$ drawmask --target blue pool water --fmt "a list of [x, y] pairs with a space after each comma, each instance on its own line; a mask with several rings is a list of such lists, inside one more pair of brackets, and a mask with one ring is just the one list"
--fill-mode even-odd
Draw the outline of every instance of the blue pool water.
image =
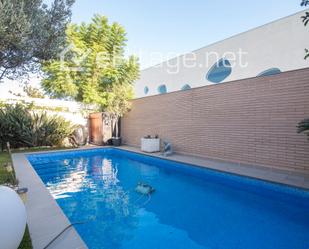
[[[303, 190], [211, 170], [116, 149], [107, 148], [80, 151], [60, 152], [28, 155], [28, 159], [34, 168], [71, 222], [86, 222], [75, 226], [77, 231], [90, 249], [208, 249], [309, 249], [309, 193]], [[138, 182], [145, 182], [157, 189], [149, 198], [134, 191]]]

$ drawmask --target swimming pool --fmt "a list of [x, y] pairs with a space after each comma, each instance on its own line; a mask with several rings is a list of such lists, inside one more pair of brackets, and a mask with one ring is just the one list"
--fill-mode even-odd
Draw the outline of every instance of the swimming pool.
[[[290, 187], [189, 165], [114, 148], [96, 149], [33, 154], [26, 156], [71, 223], [81, 222], [74, 226], [82, 238], [90, 249], [184, 249], [280, 249], [309, 249], [309, 192]], [[142, 195], [134, 190], [139, 182], [147, 183], [156, 189], [151, 195]]]

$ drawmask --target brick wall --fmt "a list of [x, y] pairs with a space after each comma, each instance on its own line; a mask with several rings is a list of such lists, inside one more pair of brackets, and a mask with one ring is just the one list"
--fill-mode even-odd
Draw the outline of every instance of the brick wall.
[[309, 68], [282, 73], [274, 76], [253, 78], [197, 88], [186, 91], [182, 91], [132, 100], [132, 109], [122, 120], [122, 136], [125, 144], [139, 146], [141, 137], [148, 134], [154, 135], [158, 134], [161, 138], [170, 140], [177, 152], [242, 163], [260, 165], [309, 173], [309, 141], [305, 135], [296, 133], [297, 122], [305, 118], [309, 118]]

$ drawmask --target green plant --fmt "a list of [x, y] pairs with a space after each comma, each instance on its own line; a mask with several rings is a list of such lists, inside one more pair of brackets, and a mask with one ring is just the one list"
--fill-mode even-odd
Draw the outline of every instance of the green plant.
[[71, 14], [71, 10], [74, 0], [54, 0], [50, 1], [50, 7], [41, 0], [0, 0], [0, 80], [3, 78], [16, 78], [29, 72], [37, 72], [40, 68], [40, 63], [49, 59], [56, 58], [64, 45], [65, 41], [65, 29], [70, 20]]
[[60, 116], [54, 115], [49, 115], [45, 112], [33, 112], [29, 106], [20, 104], [14, 105], [6, 105], [0, 108], [0, 142], [3, 150], [6, 142], [10, 142], [12, 148], [42, 146], [58, 146], [65, 138], [69, 138], [74, 132], [75, 126]]
[[124, 54], [124, 50], [126, 43], [126, 34], [124, 28], [117, 23], [109, 24], [107, 17], [96, 15], [90, 24], [84, 23], [80, 25], [72, 24], [67, 27], [67, 47], [60, 59], [46, 62], [43, 67], [45, 75], [42, 86], [48, 95], [55, 98], [65, 98], [69, 97], [81, 102], [98, 105], [101, 109], [105, 109], [108, 104], [109, 93], [112, 93], [115, 85], [130, 85], [138, 78], [139, 72], [139, 65], [135, 57], [131, 56], [127, 59]]
[[[308, 26], [307, 25], [309, 22], [309, 12], [307, 11], [306, 10], [305, 15], [301, 16], [302, 21], [304, 25], [304, 26]], [[302, 0], [300, 5], [303, 7], [307, 7], [309, 5], [309, 1], [307, 0]], [[305, 55], [304, 59], [308, 59], [309, 57], [309, 51], [306, 47], [305, 50]]]
[[131, 85], [129, 84], [126, 84], [122, 85], [114, 85], [113, 89], [109, 93], [107, 101], [107, 106], [105, 110], [108, 112], [111, 118], [114, 122], [113, 123], [115, 127], [115, 137], [119, 137], [119, 126], [118, 128], [119, 119], [130, 109], [131, 105], [132, 104], [128, 101], [133, 97], [133, 89]]
[[50, 116], [45, 112], [41, 113], [32, 113], [32, 129], [33, 137], [32, 142], [33, 146], [60, 146], [64, 138], [69, 138], [74, 131], [75, 127], [70, 122], [65, 120], [63, 117], [55, 115]]
[[16, 148], [24, 146], [25, 147], [32, 147], [32, 131], [31, 127], [32, 123], [32, 118], [30, 112], [28, 112], [27, 107], [21, 104], [15, 105], [6, 105], [0, 109], [0, 138], [2, 149], [3, 150], [7, 141], [9, 141], [12, 147]]
[[309, 118], [307, 119], [305, 119], [300, 122], [299, 123], [297, 127], [298, 128], [297, 132], [300, 133], [307, 133], [308, 137], [309, 135]]
[[26, 83], [23, 88], [23, 90], [25, 93], [27, 97], [36, 98], [41, 98], [43, 99], [45, 97], [43, 93], [42, 93], [40, 89], [37, 88], [32, 86], [28, 83]]

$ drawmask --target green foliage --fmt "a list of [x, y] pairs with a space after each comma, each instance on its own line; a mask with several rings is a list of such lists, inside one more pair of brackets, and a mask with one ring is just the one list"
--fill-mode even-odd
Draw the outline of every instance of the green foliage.
[[124, 28], [117, 23], [109, 24], [107, 18], [103, 16], [96, 15], [90, 24], [83, 23], [80, 25], [72, 24], [67, 29], [67, 48], [60, 59], [51, 61], [44, 65], [43, 70], [46, 76], [42, 83], [43, 88], [50, 96], [58, 98], [64, 98], [68, 97], [89, 104], [96, 104], [102, 109], [107, 109], [109, 95], [115, 91], [114, 87], [131, 85], [138, 78], [139, 72], [139, 65], [136, 58], [132, 56], [127, 59], [124, 56], [124, 51], [126, 40], [126, 34]]
[[45, 97], [43, 93], [39, 89], [28, 84], [25, 84], [23, 88], [23, 90], [27, 96], [27, 97], [36, 98], [43, 98]]
[[69, 121], [67, 121], [62, 117], [54, 115], [50, 116], [45, 112], [41, 113], [32, 113], [32, 142], [33, 146], [43, 146], [47, 145], [48, 146], [60, 145], [64, 138], [68, 137], [74, 132], [74, 128]]
[[18, 248], [19, 249], [32, 249], [33, 247], [32, 248], [32, 243], [28, 227], [27, 225], [25, 232], [21, 243]]
[[46, 146], [53, 146], [60, 145], [62, 141], [73, 133], [75, 127], [63, 118], [55, 115], [49, 116], [45, 112], [39, 113], [32, 112], [29, 107], [21, 104], [14, 105], [6, 105], [0, 109], [0, 141], [3, 149], [7, 140], [13, 148], [23, 147]]
[[308, 26], [307, 25], [309, 21], [309, 12], [305, 12], [305, 15], [301, 17], [304, 24], [304, 26]]
[[[304, 24], [304, 26], [308, 26], [307, 25], [309, 22], [309, 12], [305, 12], [305, 15], [301, 17], [302, 20]], [[309, 4], [309, 0], [302, 0], [301, 2], [301, 6], [304, 7], [308, 6]], [[309, 58], [309, 51], [306, 47], [305, 51], [305, 55], [304, 59], [307, 60], [305, 59]]]
[[24, 106], [20, 105], [12, 106], [8, 105], [0, 109], [0, 140], [3, 147], [8, 140], [12, 147], [23, 147], [21, 146], [32, 147], [32, 132], [31, 128], [32, 122], [31, 115]]
[[305, 119], [300, 122], [299, 123], [297, 129], [298, 127], [298, 133], [307, 133], [308, 137], [309, 135], [309, 119]]
[[109, 93], [107, 101], [107, 106], [106, 110], [109, 114], [111, 118], [114, 121], [116, 136], [117, 138], [119, 134], [119, 129], [118, 124], [119, 118], [123, 116], [130, 108], [131, 104], [128, 100], [132, 98], [133, 96], [133, 90], [132, 86], [127, 84], [128, 85], [118, 85], [114, 86], [111, 92]]
[[303, 7], [307, 7], [305, 6], [309, 5], [309, 0], [302, 0], [301, 2], [301, 6]]
[[36, 72], [39, 68], [40, 62], [54, 58], [58, 55], [65, 43], [65, 29], [70, 20], [71, 12], [71, 7], [75, 0], [53, 0], [50, 7], [43, 3], [43, 0], [0, 0], [0, 80], [5, 77], [14, 79], [29, 72]]
[[130, 109], [131, 105], [131, 103], [127, 101], [133, 97], [133, 89], [131, 85], [118, 85], [113, 88], [112, 92], [110, 92], [107, 101], [107, 106], [106, 111], [111, 114], [118, 117], [121, 117]]
[[5, 152], [0, 152], [0, 185], [7, 184], [14, 184], [14, 178], [12, 174], [6, 170], [4, 166], [10, 163], [12, 163], [11, 162], [10, 158], [9, 153]]
[[307, 49], [305, 49], [305, 57], [304, 58], [305, 60], [309, 58], [309, 50]]
[[25, 93], [16, 93], [10, 90], [9, 89], [9, 93], [15, 96], [20, 97], [40, 98], [44, 98], [45, 96], [44, 94], [39, 88], [33, 87], [28, 83], [27, 82], [23, 82], [23, 92]]

